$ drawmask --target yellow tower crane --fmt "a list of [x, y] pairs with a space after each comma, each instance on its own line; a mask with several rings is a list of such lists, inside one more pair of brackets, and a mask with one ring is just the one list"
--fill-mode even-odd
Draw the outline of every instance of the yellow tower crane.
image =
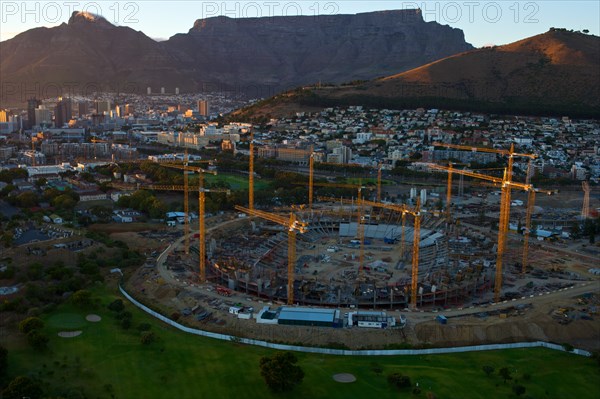
[[[362, 276], [363, 271], [364, 251], [364, 227], [363, 223], [362, 194], [362, 190], [370, 188], [366, 186], [361, 185], [337, 183], [313, 183], [314, 186], [327, 187], [344, 188], [357, 189], [357, 205], [358, 209], [357, 228], [357, 235], [360, 242], [359, 259], [359, 264], [358, 275]], [[297, 184], [305, 184], [303, 183], [294, 183]]]
[[294, 277], [296, 258], [296, 233], [304, 233], [307, 231], [308, 223], [300, 220], [296, 216], [292, 211], [289, 217], [279, 215], [259, 210], [247, 208], [235, 205], [235, 209], [251, 216], [255, 216], [282, 225], [288, 229], [288, 256], [287, 287], [287, 305], [293, 305], [294, 299]]
[[[514, 144], [511, 145], [509, 150], [503, 149], [498, 149], [482, 147], [476, 147], [464, 145], [459, 145], [437, 142], [435, 142], [431, 145], [461, 150], [465, 150], [475, 152], [482, 152], [493, 153], [509, 157], [508, 158], [508, 165], [506, 169], [507, 181], [512, 181], [513, 173], [513, 161], [515, 157], [523, 157], [531, 159], [536, 159], [538, 155], [534, 154], [518, 153], [514, 151]], [[508, 205], [510, 208], [510, 188], [509, 186], [508, 199]]]
[[[453, 173], [458, 173], [466, 176], [489, 181], [501, 185], [500, 217], [499, 221], [497, 251], [496, 272], [495, 286], [494, 290], [495, 302], [499, 302], [502, 283], [502, 267], [503, 257], [506, 246], [506, 239], [509, 225], [511, 196], [510, 195], [512, 187], [526, 191], [535, 190], [530, 184], [517, 183], [512, 181], [506, 169], [503, 178], [494, 177], [465, 170], [451, 169]], [[428, 164], [430, 169], [449, 172], [449, 167], [434, 164]]]
[[[182, 164], [176, 163], [161, 163], [161, 165], [170, 168], [179, 169], [183, 169], [184, 183], [184, 220], [185, 254], [189, 255], [189, 233], [190, 229], [189, 224], [189, 172], [198, 172], [199, 169], [204, 170], [200, 168], [189, 166], [189, 159], [186, 147], [184, 155], [184, 159]], [[214, 160], [203, 160], [199, 161], [195, 161], [195, 163], [207, 163], [212, 164]], [[210, 171], [205, 171], [205, 172], [217, 175], [216, 172]]]
[[377, 202], [381, 202], [381, 190], [382, 170], [382, 164], [380, 161], [378, 165], [377, 182]]
[[313, 195], [314, 185], [313, 187], [314, 179], [314, 152], [311, 151], [311, 153], [309, 159], [309, 209], [312, 209], [313, 199]]
[[581, 216], [583, 220], [589, 218], [590, 196], [590, 192], [591, 190], [588, 182], [583, 180], [582, 184], [582, 188], [584, 192], [584, 197], [582, 209]]
[[[198, 211], [199, 223], [199, 263], [200, 283], [204, 283], [206, 280], [206, 249], [205, 245], [206, 241], [205, 222], [205, 194], [213, 192], [223, 192], [228, 193], [231, 191], [224, 189], [204, 189], [204, 174], [211, 174], [216, 175], [217, 171], [210, 171], [202, 168], [179, 165], [163, 165], [165, 166], [184, 170], [185, 172], [192, 171], [199, 173], [199, 182], [197, 187], [189, 186], [186, 188], [191, 191], [198, 190], [198, 199], [199, 207]], [[169, 189], [177, 191], [183, 191], [187, 193], [185, 186], [165, 186], [149, 185], [147, 189]]]
[[403, 256], [405, 234], [404, 230], [405, 226], [405, 215], [410, 213], [414, 218], [413, 230], [414, 232], [413, 238], [412, 259], [411, 286], [411, 294], [410, 307], [415, 310], [417, 303], [417, 293], [418, 277], [419, 255], [420, 233], [421, 216], [420, 207], [420, 199], [417, 198], [416, 206], [413, 208], [400, 204], [388, 204], [363, 200], [362, 203], [367, 206], [378, 207], [391, 210], [402, 213], [402, 231], [401, 256]]
[[93, 148], [94, 150], [94, 158], [96, 161], [97, 157], [97, 148], [96, 144], [99, 143], [108, 143], [108, 141], [99, 139], [95, 136], [93, 136], [90, 138], [90, 142], [94, 144]]
[[249, 197], [248, 206], [250, 210], [254, 210], [254, 135], [252, 129], [250, 132], [249, 155]]
[[[400, 204], [391, 204], [376, 202], [360, 199], [361, 205], [386, 209], [396, 212], [402, 213], [402, 226], [401, 247], [400, 252], [402, 258], [404, 254], [405, 230], [405, 222], [407, 214], [414, 216], [413, 233], [412, 271], [411, 274], [411, 294], [410, 305], [412, 309], [416, 308], [417, 300], [418, 267], [419, 263], [420, 226], [421, 219], [420, 204], [420, 199], [417, 199], [416, 207], [412, 208], [406, 205]], [[343, 204], [354, 204], [353, 200], [344, 198], [318, 197], [319, 201], [340, 202]]]

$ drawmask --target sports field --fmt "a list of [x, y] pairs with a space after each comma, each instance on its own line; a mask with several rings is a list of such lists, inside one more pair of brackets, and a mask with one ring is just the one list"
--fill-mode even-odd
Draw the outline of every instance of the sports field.
[[[305, 379], [293, 392], [283, 395], [272, 394], [267, 389], [260, 375], [258, 365], [260, 357], [275, 351], [184, 334], [155, 320], [125, 301], [127, 310], [133, 314], [131, 328], [125, 331], [118, 325], [113, 313], [105, 306], [119, 296], [98, 288], [94, 295], [101, 298], [102, 306], [84, 311], [69, 304], [61, 306], [45, 317], [45, 331], [50, 335], [49, 352], [36, 353], [21, 339], [10, 339], [5, 344], [9, 350], [9, 368], [11, 376], [22, 374], [38, 375], [50, 384], [66, 383], [81, 387], [88, 397], [145, 398], [394, 398], [402, 397], [425, 398], [429, 390], [439, 398], [516, 398], [512, 390], [514, 380], [504, 383], [497, 370], [507, 366], [516, 380], [527, 389], [523, 397], [542, 398], [600, 398], [600, 369], [595, 360], [544, 349], [525, 349], [445, 355], [390, 357], [344, 357], [297, 353], [299, 364], [305, 372]], [[385, 378], [391, 372], [399, 372], [410, 377], [414, 385], [418, 382], [422, 392], [416, 395], [409, 389], [404, 391], [392, 390]], [[140, 344], [140, 332], [135, 328], [141, 323], [149, 323], [160, 340], [147, 346]], [[344, 384], [334, 381], [332, 375], [348, 372], [356, 377], [356, 382]], [[79, 329], [83, 334], [73, 338], [60, 338], [57, 332]], [[97, 313], [102, 319], [94, 324], [85, 320], [87, 313]], [[481, 370], [484, 365], [493, 366], [496, 371], [489, 377]], [[530, 380], [525, 380], [524, 374], [530, 374]]]
[[[204, 177], [206, 183], [214, 184], [220, 181], [227, 183], [232, 190], [241, 190], [248, 189], [249, 184], [248, 182], [248, 178], [249, 177], [235, 174], [220, 173], [217, 175], [212, 175], [206, 174]], [[266, 179], [255, 178], [254, 185], [256, 190], [263, 189], [267, 187], [270, 181]]]

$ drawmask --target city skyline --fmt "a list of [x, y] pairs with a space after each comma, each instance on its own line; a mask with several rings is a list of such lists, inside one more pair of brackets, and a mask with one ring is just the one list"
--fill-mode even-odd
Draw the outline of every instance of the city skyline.
[[252, 1], [200, 2], [178, 1], [170, 2], [168, 7], [163, 7], [161, 2], [147, 0], [139, 2], [116, 2], [108, 4], [100, 2], [53, 2], [49, 1], [25, 2], [1, 1], [1, 21], [0, 40], [5, 41], [25, 31], [38, 27], [51, 27], [66, 23], [73, 11], [84, 11], [102, 16], [111, 23], [118, 26], [125, 26], [140, 31], [157, 41], [166, 40], [175, 34], [187, 32], [198, 19], [222, 16], [237, 18], [265, 17], [287, 15], [323, 15], [352, 14], [388, 10], [421, 8], [424, 20], [428, 22], [433, 21], [463, 30], [466, 41], [477, 47], [506, 44], [547, 31], [551, 26], [576, 30], [588, 30], [591, 34], [600, 35], [600, 5], [593, 1], [560, 2], [551, 0], [535, 2], [451, 1], [426, 2], [418, 1], [377, 1], [365, 3], [354, 1], [323, 2], [293, 1], [274, 1], [256, 2]]

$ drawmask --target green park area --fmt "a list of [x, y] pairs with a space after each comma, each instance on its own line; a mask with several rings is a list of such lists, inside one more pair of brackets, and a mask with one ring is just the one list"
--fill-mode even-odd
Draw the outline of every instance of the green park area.
[[[298, 363], [305, 375], [303, 381], [290, 392], [276, 393], [270, 392], [260, 374], [259, 363], [262, 356], [273, 355], [277, 351], [186, 334], [164, 324], [144, 313], [125, 300], [125, 307], [119, 311], [109, 310], [106, 306], [121, 296], [102, 288], [92, 290], [97, 305], [86, 308], [78, 307], [69, 302], [40, 317], [44, 322], [43, 332], [50, 337], [46, 351], [33, 350], [21, 335], [11, 336], [3, 343], [8, 349], [8, 379], [22, 374], [38, 378], [55, 394], [66, 386], [74, 392], [82, 392], [89, 398], [248, 398], [466, 398], [600, 398], [599, 368], [595, 359], [544, 349], [505, 350], [444, 355], [360, 357], [333, 356], [297, 353]], [[410, 378], [412, 387], [394, 388], [388, 381], [390, 373], [399, 373]], [[357, 378], [351, 383], [335, 382], [332, 375], [348, 372]], [[70, 338], [59, 337], [58, 332], [81, 331], [80, 335]], [[101, 317], [100, 321], [92, 322], [85, 320], [90, 313]], [[507, 367], [510, 379], [505, 381], [500, 371]], [[141, 337], [151, 333], [153, 339], [143, 344]], [[516, 384], [526, 390], [518, 394], [513, 390]], [[129, 323], [122, 322], [126, 312]], [[418, 382], [419, 390], [414, 390]]]
[[[210, 175], [208, 174], [204, 176], [206, 184], [218, 184], [219, 182], [223, 182], [227, 184], [230, 189], [235, 190], [247, 190], [249, 185], [247, 176], [235, 174], [220, 173], [217, 175]], [[267, 179], [255, 178], [255, 190], [260, 190], [266, 188], [271, 181]]]

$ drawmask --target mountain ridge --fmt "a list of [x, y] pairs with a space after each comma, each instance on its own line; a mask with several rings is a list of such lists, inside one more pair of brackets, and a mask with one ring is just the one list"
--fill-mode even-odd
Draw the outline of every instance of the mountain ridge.
[[[380, 108], [417, 107], [458, 108], [490, 112], [543, 114], [550, 113], [600, 116], [600, 37], [559, 29], [553, 29], [547, 32], [501, 46], [471, 50], [444, 58], [404, 72], [354, 85], [321, 88], [315, 87], [278, 97], [282, 102], [281, 110], [301, 110], [302, 106], [308, 107], [361, 104]], [[270, 105], [262, 110], [258, 107], [254, 108], [255, 115], [277, 114], [276, 101], [270, 101]]]
[[42, 86], [50, 83], [60, 85], [76, 81], [82, 86], [95, 85], [101, 88], [134, 89], [144, 94], [148, 85], [156, 92], [163, 86], [172, 93], [177, 86], [183, 92], [218, 90], [250, 91], [260, 98], [292, 87], [321, 81], [338, 83], [360, 79], [368, 79], [410, 69], [430, 61], [473, 48], [465, 40], [461, 30], [423, 20], [420, 14], [409, 9], [351, 15], [247, 18], [214, 17], [196, 20], [187, 33], [176, 34], [164, 41], [157, 41], [140, 32], [124, 26], [115, 26], [101, 17], [74, 12], [68, 22], [52, 28], [35, 28], [0, 43], [0, 78], [13, 85], [36, 83]]

